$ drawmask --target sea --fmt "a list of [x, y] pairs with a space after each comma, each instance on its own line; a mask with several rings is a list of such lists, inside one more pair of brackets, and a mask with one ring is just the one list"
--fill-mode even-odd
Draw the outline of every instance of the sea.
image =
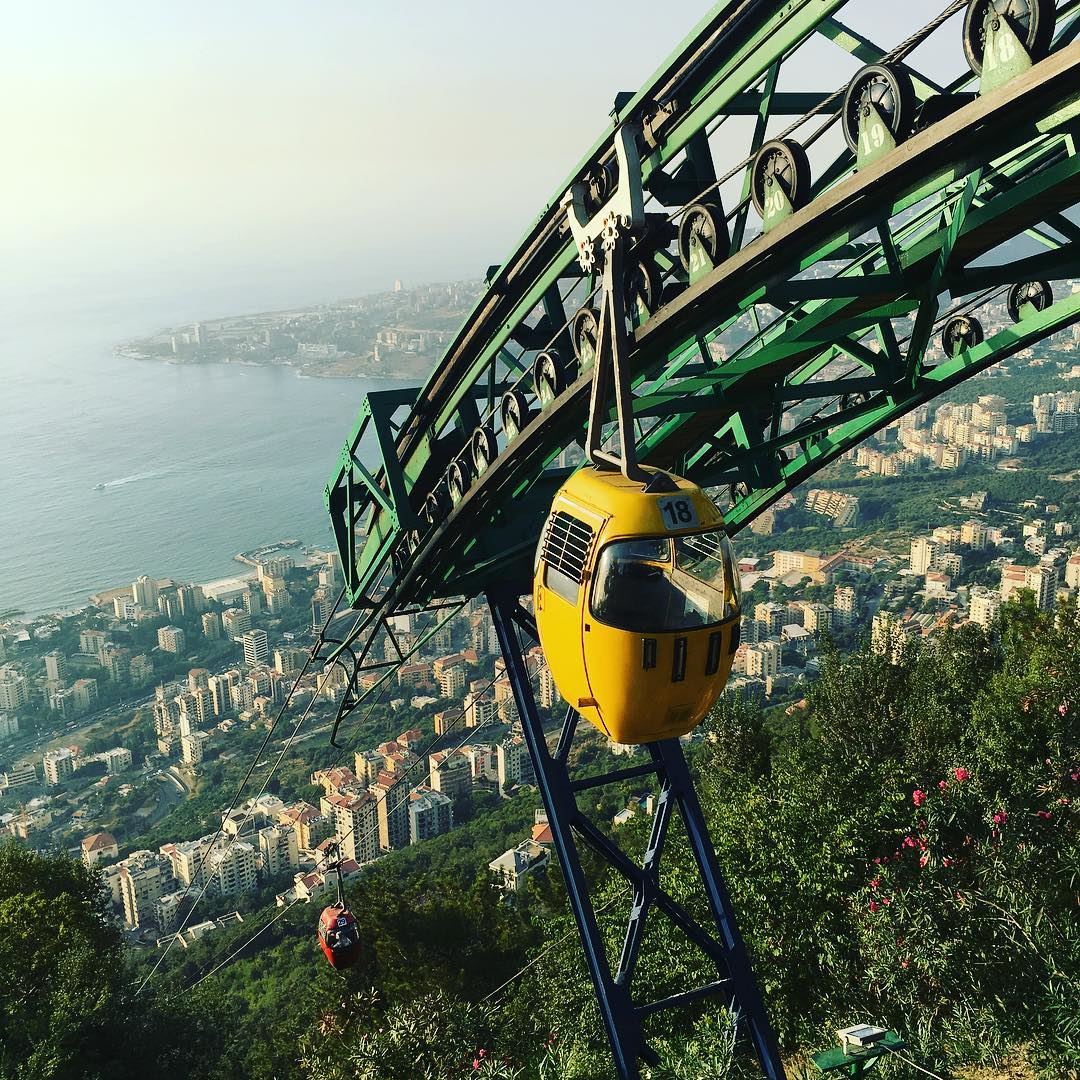
[[141, 574], [204, 583], [243, 571], [234, 554], [286, 538], [333, 547], [322, 494], [366, 391], [402, 384], [383, 380], [303, 378], [294, 369], [228, 365], [183, 365], [127, 359], [113, 354], [118, 342], [200, 319], [338, 299], [241, 288], [185, 291], [92, 288], [58, 297], [45, 288], [8, 297], [0, 316], [0, 613], [16, 609], [30, 615], [81, 607], [91, 593], [128, 584]]

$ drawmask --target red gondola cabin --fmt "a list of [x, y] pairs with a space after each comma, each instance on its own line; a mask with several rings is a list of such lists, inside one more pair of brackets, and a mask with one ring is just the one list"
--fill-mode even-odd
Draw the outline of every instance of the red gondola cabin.
[[359, 959], [361, 950], [359, 931], [355, 917], [343, 904], [339, 903], [325, 907], [320, 917], [318, 929], [318, 937], [319, 943], [327, 959], [336, 970], [352, 967]]

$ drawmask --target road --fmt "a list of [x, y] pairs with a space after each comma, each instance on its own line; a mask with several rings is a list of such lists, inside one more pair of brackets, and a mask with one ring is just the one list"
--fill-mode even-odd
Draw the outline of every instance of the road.
[[174, 807], [187, 798], [188, 794], [188, 789], [172, 768], [157, 773], [155, 778], [158, 782], [158, 801], [152, 813], [145, 823], [146, 827], [152, 827], [164, 818]]

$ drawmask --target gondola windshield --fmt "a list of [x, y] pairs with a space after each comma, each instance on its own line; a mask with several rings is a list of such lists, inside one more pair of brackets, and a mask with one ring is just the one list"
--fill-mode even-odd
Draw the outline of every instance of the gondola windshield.
[[591, 600], [592, 616], [607, 626], [637, 633], [670, 633], [714, 626], [739, 614], [739, 584], [730, 542], [722, 528], [683, 537], [638, 538], [608, 544], [599, 555]]

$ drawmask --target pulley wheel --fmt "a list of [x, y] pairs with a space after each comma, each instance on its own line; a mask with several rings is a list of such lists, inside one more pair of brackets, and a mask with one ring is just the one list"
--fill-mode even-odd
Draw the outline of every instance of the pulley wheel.
[[440, 485], [428, 494], [424, 507], [424, 517], [432, 526], [438, 526], [444, 521], [452, 506], [449, 496], [445, 488]]
[[1015, 324], [1021, 320], [1021, 307], [1027, 303], [1034, 307], [1036, 311], [1042, 311], [1053, 303], [1053, 294], [1050, 284], [1044, 280], [1015, 284], [1011, 287], [1007, 296], [1007, 310], [1010, 317]]
[[533, 377], [534, 391], [542, 407], [546, 408], [563, 393], [572, 379], [573, 373], [567, 369], [567, 364], [556, 350], [547, 350], [538, 355], [533, 366]]
[[452, 503], [456, 505], [461, 502], [469, 490], [471, 479], [468, 466], [463, 459], [457, 459], [448, 467], [446, 478], [447, 485]]
[[498, 455], [498, 446], [496, 437], [493, 427], [489, 424], [483, 424], [474, 431], [471, 442], [471, 454], [475, 473], [478, 477], [488, 468]]
[[809, 161], [804, 149], [797, 141], [784, 139], [767, 142], [759, 150], [752, 167], [751, 197], [756, 210], [764, 218], [779, 209], [775, 201], [777, 192], [781, 191], [795, 211], [808, 203], [810, 197], [811, 177]]
[[594, 362], [599, 334], [599, 312], [593, 307], [582, 307], [575, 313], [571, 325], [571, 337], [574, 354], [583, 369], [591, 367]]
[[610, 164], [595, 165], [586, 176], [584, 180], [587, 206], [590, 214], [595, 214], [611, 196], [615, 189], [617, 183], [614, 166]]
[[678, 250], [681, 263], [686, 272], [691, 273], [691, 243], [695, 238], [714, 266], [726, 258], [730, 250], [730, 238], [727, 223], [720, 207], [716, 203], [700, 202], [689, 205], [682, 216], [678, 234]]
[[632, 263], [626, 274], [626, 300], [632, 320], [636, 313], [639, 305], [649, 314], [657, 309], [662, 291], [662, 280], [659, 268], [651, 258], [646, 257]]
[[984, 339], [984, 332], [981, 322], [973, 316], [967, 315], [959, 315], [949, 319], [944, 326], [941, 339], [942, 347], [947, 357], [952, 357], [959, 351], [965, 351], [981, 343]]
[[520, 390], [510, 390], [503, 396], [500, 409], [502, 422], [502, 428], [508, 442], [512, 441], [531, 420], [531, 412], [525, 395]]
[[1048, 55], [1055, 24], [1056, 14], [1054, 0], [971, 0], [966, 11], [963, 29], [963, 48], [969, 66], [976, 75], [981, 74], [988, 26], [995, 20], [1004, 19], [1035, 63]]
[[854, 76], [846, 92], [842, 113], [844, 138], [852, 152], [859, 152], [860, 120], [869, 115], [871, 105], [875, 108], [898, 143], [911, 132], [918, 102], [910, 75], [903, 69], [883, 64], [873, 64], [863, 68]]

